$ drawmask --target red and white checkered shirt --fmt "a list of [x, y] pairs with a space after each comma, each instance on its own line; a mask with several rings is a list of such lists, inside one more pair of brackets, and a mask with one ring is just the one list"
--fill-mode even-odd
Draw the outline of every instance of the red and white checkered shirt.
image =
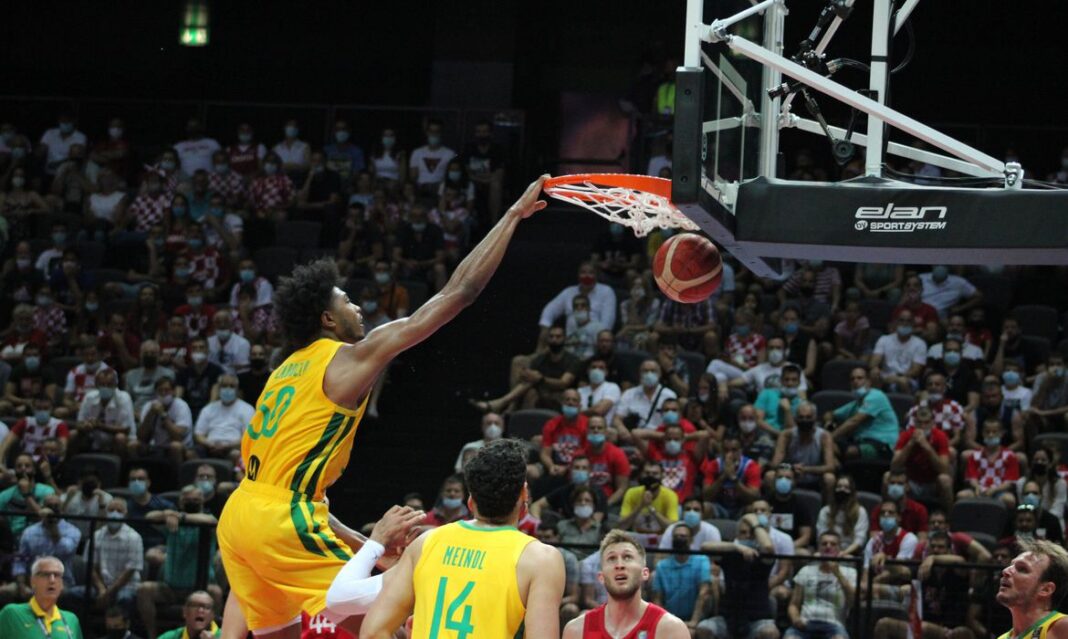
[[197, 281], [206, 289], [215, 289], [221, 282], [225, 266], [224, 258], [213, 247], [206, 247], [201, 254], [196, 254], [191, 251], [187, 251], [183, 254], [189, 261], [192, 270], [191, 279]]
[[223, 174], [215, 172], [209, 174], [209, 188], [211, 192], [223, 196], [226, 200], [243, 199], [246, 195], [247, 188], [245, 180], [240, 174], [232, 171]]
[[[951, 436], [964, 427], [964, 409], [959, 403], [951, 399], [945, 398], [929, 406], [933, 414], [935, 425], [945, 431]], [[908, 412], [906, 418], [906, 429], [915, 426], [914, 416], [918, 406], [913, 406]]]
[[978, 481], [981, 489], [985, 490], [1019, 478], [1019, 470], [1018, 461], [1015, 453], [1002, 447], [997, 456], [992, 460], [986, 455], [984, 450], [972, 450], [966, 451], [967, 465], [965, 472], [965, 479]]
[[[262, 334], [276, 332], [280, 329], [271, 304], [267, 304], [253, 309], [251, 313], [251, 329]], [[247, 338], [244, 325], [238, 310], [232, 308], [231, 312], [232, 322], [232, 329], [234, 333]]]
[[174, 314], [183, 318], [187, 327], [190, 339], [197, 337], [207, 337], [207, 333], [212, 324], [212, 319], [216, 312], [215, 307], [207, 304], [202, 304], [198, 311], [188, 304], [184, 304], [176, 308]]
[[129, 213], [133, 215], [135, 220], [135, 230], [141, 232], [148, 232], [152, 226], [163, 224], [165, 215], [171, 204], [172, 196], [162, 191], [157, 197], [146, 193], [138, 194], [129, 207]]
[[52, 305], [46, 308], [43, 308], [39, 306], [35, 308], [34, 317], [34, 322], [35, 328], [45, 333], [49, 340], [62, 336], [67, 331], [67, 323], [65, 315], [58, 306]]
[[110, 367], [105, 362], [99, 362], [95, 371], [88, 371], [84, 363], [78, 365], [68, 372], [64, 393], [71, 397], [80, 403], [85, 397], [87, 391], [95, 388], [95, 374]]
[[727, 352], [732, 364], [737, 362], [740, 355], [745, 364], [745, 368], [750, 368], [758, 363], [757, 359], [759, 351], [765, 347], [765, 338], [761, 335], [757, 333], [751, 333], [745, 337], [740, 337], [736, 333], [732, 333], [728, 338], [727, 343]]
[[34, 417], [19, 419], [11, 429], [11, 433], [18, 436], [22, 451], [34, 456], [35, 461], [40, 461], [38, 450], [47, 438], [65, 439], [69, 438], [69, 428], [65, 422], [54, 417], [50, 417], [47, 423], [43, 425], [38, 424]]
[[284, 208], [288, 206], [293, 194], [293, 185], [289, 177], [283, 174], [269, 176], [263, 176], [255, 179], [251, 185], [250, 198], [252, 208], [256, 210], [266, 210]]

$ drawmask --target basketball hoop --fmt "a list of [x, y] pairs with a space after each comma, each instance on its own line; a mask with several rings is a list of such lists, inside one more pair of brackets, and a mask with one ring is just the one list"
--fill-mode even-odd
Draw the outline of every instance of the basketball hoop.
[[643, 237], [655, 229], [682, 229], [696, 232], [700, 228], [671, 203], [671, 180], [644, 175], [588, 173], [559, 176], [548, 179], [543, 186], [544, 192], [551, 197], [585, 208], [611, 221], [630, 228], [639, 237]]

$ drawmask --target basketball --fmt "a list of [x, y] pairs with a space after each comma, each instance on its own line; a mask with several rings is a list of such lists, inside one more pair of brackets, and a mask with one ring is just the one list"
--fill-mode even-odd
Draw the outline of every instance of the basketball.
[[672, 300], [683, 303], [694, 303], [704, 300], [714, 293], [720, 285], [722, 277], [722, 260], [719, 252], [713, 242], [700, 235], [687, 233], [673, 236], [661, 245], [654, 258], [653, 267], [654, 278], [661, 291]]

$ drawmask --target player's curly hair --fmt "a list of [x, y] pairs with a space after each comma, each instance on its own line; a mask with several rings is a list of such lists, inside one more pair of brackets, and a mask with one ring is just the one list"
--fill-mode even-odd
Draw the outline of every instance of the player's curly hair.
[[526, 479], [526, 449], [523, 443], [514, 439], [500, 439], [482, 448], [465, 466], [464, 474], [468, 490], [474, 499], [480, 516], [492, 523], [503, 524], [515, 508]]
[[342, 282], [335, 261], [330, 258], [324, 258], [295, 267], [290, 276], [280, 278], [279, 284], [274, 293], [273, 305], [275, 314], [281, 326], [284, 340], [283, 350], [286, 354], [310, 344], [321, 331], [321, 315], [329, 306], [335, 286], [341, 286]]

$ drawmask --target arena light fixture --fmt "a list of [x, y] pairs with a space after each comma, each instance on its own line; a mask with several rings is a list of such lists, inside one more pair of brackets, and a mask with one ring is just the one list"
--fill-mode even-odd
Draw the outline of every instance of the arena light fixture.
[[209, 10], [207, 0], [187, 0], [184, 5], [182, 22], [179, 41], [182, 46], [196, 47], [205, 46], [209, 43]]

